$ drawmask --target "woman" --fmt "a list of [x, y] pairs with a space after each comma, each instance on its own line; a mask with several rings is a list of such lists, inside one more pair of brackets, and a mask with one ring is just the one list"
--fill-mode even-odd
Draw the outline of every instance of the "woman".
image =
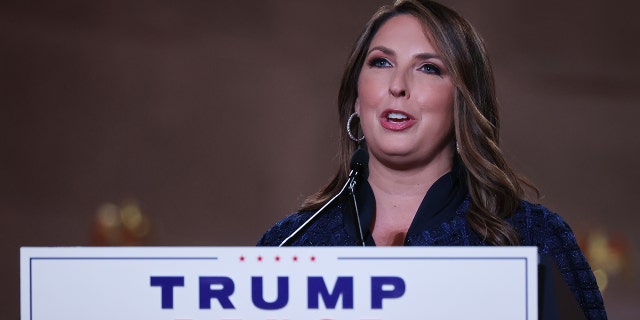
[[606, 315], [595, 278], [569, 227], [560, 217], [541, 206], [524, 201], [523, 186], [531, 186], [508, 166], [499, 148], [499, 123], [492, 71], [481, 39], [468, 22], [450, 9], [431, 1], [401, 0], [392, 5], [381, 8], [372, 18], [356, 44], [343, 76], [339, 97], [339, 110], [342, 127], [340, 158], [342, 164], [332, 181], [319, 192], [306, 200], [300, 212], [281, 220], [260, 239], [259, 245], [279, 245], [309, 218], [312, 214], [340, 192], [348, 177], [351, 156], [357, 148], [365, 148], [369, 156], [368, 165], [355, 193], [359, 215], [355, 216], [348, 196], [337, 199], [311, 224], [290, 240], [292, 245], [358, 245], [360, 224], [365, 245], [415, 245], [444, 246], [515, 245], [538, 246], [540, 252], [552, 256], [584, 312], [590, 319], [605, 319]]

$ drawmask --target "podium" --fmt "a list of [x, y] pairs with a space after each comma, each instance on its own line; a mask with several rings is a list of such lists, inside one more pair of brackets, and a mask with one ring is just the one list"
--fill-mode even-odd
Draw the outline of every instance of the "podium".
[[536, 247], [292, 247], [283, 248], [262, 247], [77, 247], [73, 248], [21, 248], [21, 320], [80, 319], [230, 320], [285, 319], [317, 320], [340, 319], [358, 320], [437, 319], [538, 319], [538, 255]]

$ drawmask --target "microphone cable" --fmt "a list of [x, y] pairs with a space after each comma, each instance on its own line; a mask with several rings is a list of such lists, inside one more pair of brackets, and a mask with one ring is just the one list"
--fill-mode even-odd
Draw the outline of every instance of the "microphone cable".
[[359, 212], [355, 195], [355, 187], [357, 183], [357, 179], [360, 174], [368, 162], [368, 153], [365, 149], [358, 148], [352, 156], [350, 166], [351, 169], [347, 181], [340, 191], [319, 209], [300, 226], [285, 239], [280, 243], [279, 247], [288, 246], [292, 243], [294, 238], [304, 231], [307, 227], [317, 219], [322, 212], [340, 196], [344, 194], [344, 192], [348, 187], [351, 197], [352, 207], [356, 216], [356, 231], [360, 245], [365, 246]]

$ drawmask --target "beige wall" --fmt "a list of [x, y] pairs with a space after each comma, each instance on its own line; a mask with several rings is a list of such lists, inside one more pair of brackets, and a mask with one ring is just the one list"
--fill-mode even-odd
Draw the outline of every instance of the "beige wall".
[[[367, 19], [383, 1], [288, 1], [210, 1], [132, 2], [58, 1], [35, 4], [0, 4], [0, 207], [1, 299], [0, 319], [18, 318], [18, 247], [90, 245], [93, 219], [100, 204], [135, 199], [151, 220], [152, 234], [146, 243], [153, 245], [252, 245], [273, 222], [294, 210], [304, 196], [320, 187], [335, 169], [337, 117], [335, 102], [339, 78], [349, 49]], [[457, 1], [446, 1], [470, 19], [486, 39], [495, 67], [503, 118], [503, 146], [508, 158], [544, 192], [542, 202], [565, 217], [583, 240], [597, 229], [621, 241], [629, 257], [637, 256], [639, 219], [637, 205], [640, 153], [638, 121], [640, 117], [640, 46], [636, 43], [640, 25], [631, 2], [614, 4], [597, 0], [544, 1]], [[612, 318], [631, 319], [638, 315], [638, 262], [611, 279], [605, 297]]]

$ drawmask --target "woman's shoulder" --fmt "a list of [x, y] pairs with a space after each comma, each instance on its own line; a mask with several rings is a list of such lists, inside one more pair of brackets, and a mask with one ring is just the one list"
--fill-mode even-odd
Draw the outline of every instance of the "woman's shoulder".
[[309, 211], [300, 211], [288, 215], [282, 219], [278, 221], [264, 233], [258, 242], [258, 246], [277, 246], [307, 220], [313, 213]]
[[561, 249], [551, 246], [554, 242], [558, 242], [554, 245], [565, 248], [574, 247], [578, 249], [576, 238], [574, 233], [570, 226], [562, 216], [555, 212], [540, 204], [529, 202], [522, 200], [518, 211], [507, 219], [521, 234], [526, 245], [536, 245], [536, 243], [528, 243], [531, 241], [538, 241], [546, 244], [549, 246], [542, 248], [545, 253], [553, 250], [551, 249]]
[[539, 247], [542, 253], [551, 253], [563, 247], [566, 249], [568, 245], [577, 247], [577, 242], [574, 234], [568, 223], [558, 214], [550, 210], [546, 207], [540, 204], [533, 203], [522, 200], [518, 211], [507, 219], [520, 234], [524, 245], [535, 245]]
[[549, 255], [555, 262], [580, 305], [590, 319], [606, 319], [602, 298], [595, 278], [586, 258], [579, 246], [572, 230], [569, 225], [561, 216], [541, 205], [523, 201], [518, 211], [509, 220], [522, 237], [522, 245], [538, 246], [540, 253]]
[[[320, 216], [313, 222], [295, 239], [291, 245], [298, 246], [304, 245], [309, 246], [336, 245], [342, 245], [348, 236], [344, 231], [342, 216], [342, 205], [337, 205], [320, 214]], [[292, 234], [309, 219], [314, 215], [314, 211], [300, 211], [289, 215], [277, 222], [269, 229], [264, 234], [258, 242], [257, 246], [278, 246], [288, 237]]]

